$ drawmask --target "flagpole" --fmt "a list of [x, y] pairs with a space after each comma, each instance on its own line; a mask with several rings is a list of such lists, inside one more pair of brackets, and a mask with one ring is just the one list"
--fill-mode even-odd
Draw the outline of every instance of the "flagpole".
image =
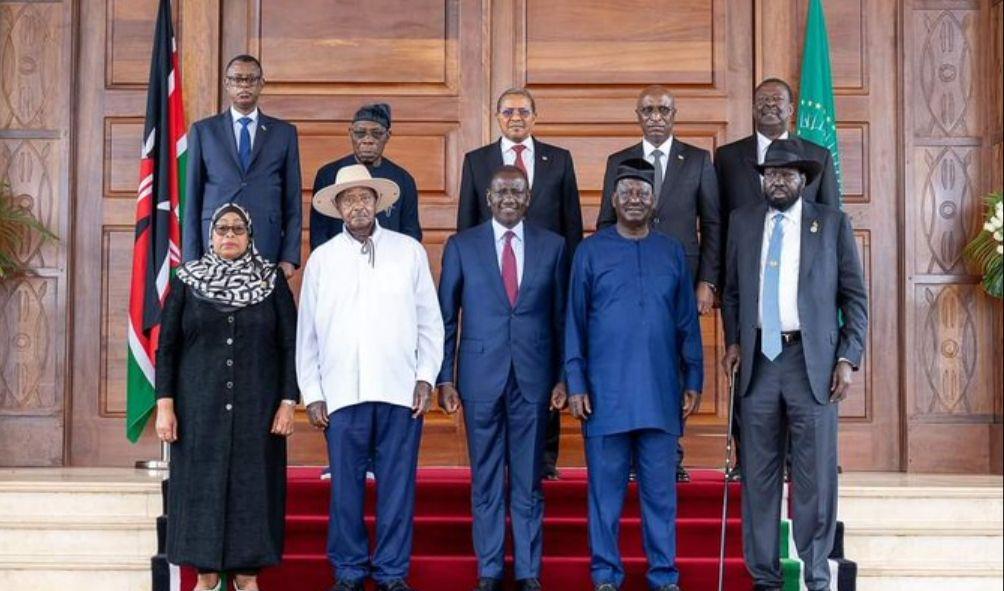
[[135, 462], [135, 469], [154, 471], [168, 471], [170, 464], [170, 446], [167, 442], [161, 441], [161, 458], [158, 460], [140, 460]]

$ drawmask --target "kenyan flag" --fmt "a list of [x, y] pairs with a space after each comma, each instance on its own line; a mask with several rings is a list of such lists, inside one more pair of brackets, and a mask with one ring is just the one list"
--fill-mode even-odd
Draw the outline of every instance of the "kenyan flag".
[[151, 62], [136, 209], [135, 237], [129, 307], [126, 436], [134, 443], [138, 440], [155, 405], [155, 356], [158, 340], [162, 306], [168, 294], [170, 276], [181, 260], [181, 210], [184, 201], [183, 186], [187, 145], [179, 61], [172, 23], [171, 0], [160, 0]]

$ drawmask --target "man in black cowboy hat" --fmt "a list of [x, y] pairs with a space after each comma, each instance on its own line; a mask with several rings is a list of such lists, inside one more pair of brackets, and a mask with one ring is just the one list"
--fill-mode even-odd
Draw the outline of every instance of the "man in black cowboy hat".
[[728, 374], [739, 369], [736, 397], [742, 397], [743, 532], [745, 560], [758, 590], [781, 590], [782, 584], [778, 541], [784, 456], [787, 451], [792, 461], [793, 535], [799, 556], [804, 562], [805, 586], [811, 591], [829, 589], [828, 558], [833, 545], [837, 504], [837, 449], [838, 403], [848, 395], [852, 373], [861, 363], [867, 329], [867, 295], [850, 219], [840, 210], [802, 199], [805, 187], [821, 173], [821, 165], [805, 156], [797, 141], [774, 140], [758, 170], [762, 174], [765, 200], [736, 210], [731, 215], [726, 264], [727, 272], [722, 304], [727, 352], [722, 364]]
[[[377, 214], [377, 219], [382, 228], [405, 234], [421, 242], [422, 232], [419, 221], [418, 192], [415, 180], [407, 170], [384, 156], [384, 150], [391, 137], [391, 106], [385, 103], [364, 104], [357, 110], [349, 127], [348, 132], [353, 152], [321, 167], [316, 173], [313, 189], [315, 195], [324, 188], [334, 184], [338, 172], [344, 167], [357, 164], [365, 165], [373, 178], [384, 178], [395, 182], [400, 189], [400, 196], [397, 202], [387, 210]], [[311, 251], [342, 231], [342, 220], [324, 215], [312, 207], [310, 213], [309, 239]]]

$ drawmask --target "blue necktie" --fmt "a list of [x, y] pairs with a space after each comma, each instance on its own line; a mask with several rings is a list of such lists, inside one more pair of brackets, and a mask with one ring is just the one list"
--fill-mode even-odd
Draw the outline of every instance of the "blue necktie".
[[251, 138], [248, 126], [253, 120], [248, 117], [242, 117], [237, 121], [241, 124], [240, 139], [238, 147], [238, 154], [242, 169], [246, 172], [249, 166], [251, 157]]
[[763, 294], [761, 328], [761, 350], [764, 356], [773, 361], [780, 353], [782, 348], [779, 312], [779, 294], [780, 260], [783, 237], [783, 214], [778, 213], [773, 216], [774, 226], [769, 240], [768, 251], [763, 274]]

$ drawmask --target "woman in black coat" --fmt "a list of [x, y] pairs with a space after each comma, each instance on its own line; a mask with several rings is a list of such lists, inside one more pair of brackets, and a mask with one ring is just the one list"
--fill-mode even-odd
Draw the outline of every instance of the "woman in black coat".
[[259, 255], [253, 244], [251, 221], [246, 211], [234, 204], [225, 204], [214, 214], [211, 226], [211, 251], [179, 268], [163, 311], [157, 356], [157, 436], [172, 444], [168, 501], [167, 555], [170, 562], [194, 567], [200, 572], [196, 590], [221, 590], [221, 572], [235, 573], [235, 589], [256, 591], [258, 569], [281, 562], [284, 535], [286, 470], [286, 437], [292, 433], [295, 406], [299, 396], [295, 373], [296, 314], [293, 298], [283, 273]]

